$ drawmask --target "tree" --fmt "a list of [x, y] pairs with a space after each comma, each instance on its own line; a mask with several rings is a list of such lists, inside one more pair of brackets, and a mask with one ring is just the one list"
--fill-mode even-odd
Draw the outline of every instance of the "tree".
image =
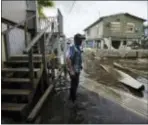
[[53, 7], [54, 6], [54, 2], [50, 0], [38, 0], [38, 8], [39, 16], [42, 17], [46, 17], [43, 12], [43, 8], [46, 7]]

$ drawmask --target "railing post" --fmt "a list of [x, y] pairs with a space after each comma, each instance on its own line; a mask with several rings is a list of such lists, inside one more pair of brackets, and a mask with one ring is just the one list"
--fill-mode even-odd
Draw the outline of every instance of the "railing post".
[[25, 29], [24, 30], [25, 41], [25, 45], [27, 48], [28, 43], [27, 39], [28, 41], [27, 34], [27, 21], [25, 21], [24, 25]]
[[6, 60], [8, 61], [10, 54], [9, 56], [10, 51], [9, 46], [9, 31], [5, 33], [4, 36], [4, 42], [3, 40], [5, 49]]
[[48, 86], [48, 81], [47, 68], [46, 56], [45, 49], [45, 43], [46, 37], [45, 39], [45, 34], [44, 34], [40, 42], [41, 51], [42, 57], [43, 66], [44, 74], [44, 80]]
[[33, 56], [32, 47], [30, 51], [29, 51], [28, 55], [29, 59], [28, 57], [29, 64], [30, 74], [29, 73], [31, 84], [32, 84], [32, 88], [34, 88], [34, 70], [33, 72], [34, 68], [33, 61]]

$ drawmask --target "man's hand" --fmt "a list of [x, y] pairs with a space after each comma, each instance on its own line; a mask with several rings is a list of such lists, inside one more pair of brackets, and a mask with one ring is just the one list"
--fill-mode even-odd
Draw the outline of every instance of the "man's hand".
[[70, 75], [73, 76], [75, 75], [75, 72], [72, 70], [70, 70]]
[[82, 64], [80, 68], [81, 68], [82, 71], [83, 68]]

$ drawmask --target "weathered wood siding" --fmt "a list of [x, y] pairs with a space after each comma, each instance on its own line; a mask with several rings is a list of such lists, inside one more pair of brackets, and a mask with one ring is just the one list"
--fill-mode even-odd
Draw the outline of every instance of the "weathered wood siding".
[[[105, 18], [103, 21], [104, 22], [103, 29], [103, 36], [106, 37], [123, 37], [132, 38], [136, 38], [140, 36], [144, 33], [143, 28], [143, 21], [133, 18], [129, 16], [123, 15], [117, 15], [119, 16], [114, 16]], [[110, 30], [110, 26], [109, 27], [108, 24], [110, 25], [110, 23], [113, 22], [117, 22], [119, 21], [120, 23], [120, 28], [121, 28], [119, 32], [115, 32]], [[134, 32], [132, 33], [126, 32], [127, 23], [133, 23], [135, 26]], [[139, 29], [138, 30], [136, 33], [135, 29]]]
[[87, 31], [86, 36], [89, 40], [90, 37], [90, 39], [97, 38], [101, 38], [103, 35], [103, 22], [101, 22], [97, 24], [89, 29], [89, 31]]

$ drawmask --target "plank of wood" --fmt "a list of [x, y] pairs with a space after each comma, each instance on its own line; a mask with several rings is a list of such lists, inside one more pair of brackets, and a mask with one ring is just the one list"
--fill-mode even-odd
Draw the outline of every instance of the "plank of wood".
[[[30, 71], [29, 68], [2, 68], [2, 72], [29, 72]], [[41, 68], [34, 68], [34, 72], [38, 72], [40, 69]]]
[[[3, 62], [7, 64], [10, 63], [8, 64], [13, 63], [15, 64], [20, 63], [28, 63], [30, 61], [26, 60], [13, 60], [9, 61]], [[39, 60], [33, 60], [33, 63], [41, 63], [43, 61]]]
[[5, 82], [9, 82], [9, 83], [13, 82], [14, 84], [14, 82], [25, 83], [29, 83], [30, 81], [30, 79], [26, 78], [2, 78], [2, 81]]
[[2, 95], [23, 95], [27, 96], [32, 92], [30, 90], [22, 89], [2, 89], [1, 92]]
[[36, 117], [42, 106], [44, 102], [48, 96], [49, 94], [52, 90], [54, 86], [53, 85], [52, 83], [47, 89], [43, 95], [39, 100], [38, 102], [29, 115], [27, 119], [28, 122], [32, 122]]
[[[15, 57], [28, 57], [28, 54], [23, 54], [19, 55], [20, 54], [16, 55], [13, 55], [12, 58]], [[43, 56], [40, 54], [33, 54], [33, 57], [39, 57], [39, 58]]]
[[113, 68], [107, 65], [102, 65], [101, 63], [101, 65], [107, 72], [111, 74], [111, 75], [115, 73], [116, 74], [120, 74], [118, 75], [122, 77], [116, 77], [117, 80], [122, 83], [135, 89], [142, 89], [140, 88], [144, 87], [144, 85], [138, 81], [133, 78], [129, 75], [119, 70]]
[[65, 86], [67, 87], [60, 87], [54, 89], [57, 91], [70, 89], [70, 86]]
[[24, 104], [12, 103], [2, 103], [1, 106], [1, 110], [4, 111], [17, 111], [21, 112], [26, 106], [28, 104]]

